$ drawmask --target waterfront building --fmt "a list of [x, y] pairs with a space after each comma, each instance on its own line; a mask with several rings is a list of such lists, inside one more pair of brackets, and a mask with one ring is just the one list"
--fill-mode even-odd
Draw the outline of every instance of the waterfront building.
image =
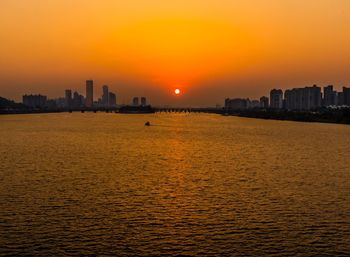
[[86, 83], [86, 97], [85, 106], [88, 107], [92, 107], [93, 105], [93, 80], [87, 80]]
[[293, 92], [294, 91], [289, 89], [284, 92], [284, 108], [288, 110], [294, 109], [293, 103], [294, 104], [295, 102], [295, 93]]
[[247, 99], [237, 98], [232, 99], [228, 98], [226, 99], [225, 100], [225, 109], [230, 110], [241, 110], [248, 109], [250, 106], [250, 101], [247, 97]]
[[304, 105], [305, 99], [305, 93], [303, 88], [295, 88], [293, 89], [289, 89], [285, 91], [284, 98], [284, 108], [288, 110], [302, 110]]
[[106, 107], [107, 106], [109, 105], [109, 90], [107, 85], [104, 85], [102, 88], [103, 93], [102, 96], [102, 105]]
[[260, 101], [258, 100], [251, 100], [249, 104], [249, 108], [260, 108]]
[[22, 99], [22, 103], [27, 106], [33, 108], [43, 108], [46, 106], [47, 98], [48, 97], [38, 94], [40, 95], [34, 95], [30, 94], [32, 95], [23, 95]]
[[344, 93], [342, 92], [338, 92], [337, 97], [337, 105], [340, 106], [344, 105]]
[[80, 108], [84, 106], [84, 96], [80, 95], [79, 93], [75, 91], [73, 95], [72, 106], [74, 108]]
[[311, 86], [313, 87], [308, 87], [304, 88], [305, 95], [305, 105], [303, 109], [306, 110], [311, 110], [316, 109], [321, 107], [322, 101], [322, 97], [321, 88], [315, 85]]
[[47, 99], [45, 104], [45, 108], [49, 109], [50, 110], [56, 110], [57, 108], [56, 100], [52, 99]]
[[337, 105], [337, 92], [333, 90], [333, 86], [332, 85], [328, 85], [330, 86], [324, 87], [324, 91], [323, 106], [333, 106]]
[[147, 102], [146, 97], [141, 97], [141, 104], [142, 106], [146, 106], [147, 104]]
[[115, 107], [117, 104], [116, 98], [116, 94], [115, 94], [111, 92], [109, 92], [108, 102], [108, 106], [111, 107]]
[[344, 87], [343, 88], [343, 104], [347, 106], [350, 106], [350, 88]]
[[285, 108], [289, 110], [312, 110], [321, 107], [322, 101], [322, 99], [321, 88], [315, 85], [311, 87], [297, 88], [295, 88], [290, 90], [286, 90], [285, 95]]
[[280, 89], [274, 89], [270, 91], [270, 108], [278, 109], [282, 109], [283, 107], [283, 91]]
[[263, 108], [268, 108], [269, 106], [269, 98], [265, 96], [262, 96], [260, 99], [260, 107]]
[[55, 99], [54, 99], [56, 103], [57, 108], [62, 109], [62, 108], [66, 108], [66, 98], [62, 97], [60, 97]]
[[134, 97], [132, 103], [133, 106], [139, 106], [139, 98], [138, 97]]
[[227, 109], [229, 108], [230, 98], [227, 98], [225, 99], [224, 108]]
[[71, 107], [72, 97], [72, 91], [70, 89], [66, 89], [68, 90], [65, 90], [65, 107], [67, 108]]

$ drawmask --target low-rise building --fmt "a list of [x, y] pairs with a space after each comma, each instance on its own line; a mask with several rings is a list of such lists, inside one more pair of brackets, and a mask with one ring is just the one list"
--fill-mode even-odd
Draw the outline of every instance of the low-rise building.
[[265, 96], [262, 96], [260, 99], [260, 106], [261, 108], [265, 108], [265, 109], [269, 108], [269, 98]]
[[34, 95], [30, 94], [32, 95], [23, 95], [22, 99], [22, 103], [28, 107], [35, 108], [44, 108], [46, 105], [47, 97], [39, 94], [40, 95]]
[[232, 99], [228, 98], [225, 101], [225, 109], [230, 110], [241, 110], [248, 109], [250, 106], [250, 101], [247, 97], [247, 99], [237, 98]]

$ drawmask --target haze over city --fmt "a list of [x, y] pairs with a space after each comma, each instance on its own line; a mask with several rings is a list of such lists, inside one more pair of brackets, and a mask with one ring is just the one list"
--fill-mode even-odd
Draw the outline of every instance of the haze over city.
[[0, 0], [0, 256], [233, 256], [272, 257], [350, 256], [350, 158], [350, 0], [45, 0]]
[[[0, 4], [1, 57], [0, 62], [0, 95], [18, 101], [26, 93], [40, 93], [53, 97], [62, 96], [66, 88], [84, 91], [86, 79], [93, 79], [99, 87], [106, 84], [119, 95], [118, 101], [127, 102], [135, 95], [145, 95], [155, 104], [190, 105], [207, 105], [222, 104], [225, 97], [257, 97], [267, 94], [271, 88], [286, 88], [333, 84], [339, 89], [350, 84], [350, 75], [348, 71], [350, 64], [350, 33], [348, 27], [350, 23], [350, 1], [339, 0], [231, 1], [157, 1], [153, 0], [113, 1], [78, 1], [4, 0]], [[172, 93], [175, 88], [182, 88], [182, 97], [174, 97]]]

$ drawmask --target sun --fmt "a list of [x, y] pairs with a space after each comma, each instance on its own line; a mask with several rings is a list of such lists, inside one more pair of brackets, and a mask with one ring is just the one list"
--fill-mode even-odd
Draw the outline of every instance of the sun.
[[180, 95], [181, 91], [180, 89], [176, 88], [174, 91], [175, 95]]

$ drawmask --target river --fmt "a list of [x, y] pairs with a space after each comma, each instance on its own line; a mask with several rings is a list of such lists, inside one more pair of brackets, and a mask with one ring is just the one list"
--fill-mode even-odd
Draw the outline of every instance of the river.
[[[350, 126], [343, 125], [262, 120], [206, 114], [172, 114], [126, 115], [110, 113], [61, 113], [57, 114], [11, 115], [0, 116], [0, 255], [72, 256], [76, 255], [153, 256], [344, 256], [350, 254]], [[152, 126], [143, 126], [147, 120]]]

